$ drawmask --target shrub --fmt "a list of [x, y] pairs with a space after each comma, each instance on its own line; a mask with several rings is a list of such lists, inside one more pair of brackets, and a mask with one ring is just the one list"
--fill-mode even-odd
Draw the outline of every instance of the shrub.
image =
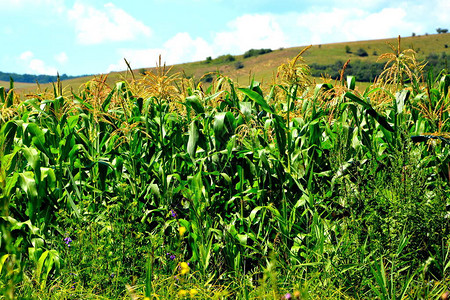
[[253, 57], [251, 56], [256, 56], [272, 52], [272, 50], [270, 49], [251, 49], [247, 51], [246, 51], [243, 56], [244, 58]]
[[356, 55], [361, 56], [359, 57], [364, 57], [368, 56], [368, 55], [367, 51], [362, 48], [359, 48], [356, 53]]
[[232, 62], [236, 60], [236, 59], [233, 55], [229, 54], [225, 55], [223, 55], [218, 57], [217, 59], [216, 57], [216, 61], [219, 63], [223, 63]]
[[240, 61], [238, 61], [234, 64], [235, 68], [236, 69], [240, 69], [244, 68], [244, 64]]

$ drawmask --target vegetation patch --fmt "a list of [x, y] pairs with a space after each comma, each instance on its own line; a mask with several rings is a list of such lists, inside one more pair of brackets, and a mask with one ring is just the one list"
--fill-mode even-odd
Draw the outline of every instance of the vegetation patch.
[[239, 86], [228, 77], [213, 73], [209, 84], [197, 83], [160, 64], [155, 70], [108, 85], [104, 75], [85, 82], [80, 92], [66, 91], [58, 81], [52, 90], [19, 98], [14, 89], [0, 88], [0, 210], [0, 294], [3, 299], [432, 299], [446, 296], [450, 274], [450, 224], [449, 220], [450, 170], [449, 74], [444, 68], [436, 76], [417, 60], [414, 51], [401, 49], [399, 45], [381, 56], [383, 68], [367, 89], [359, 90], [354, 76], [345, 76], [351, 65], [344, 63], [337, 81], [317, 84], [311, 80], [311, 69], [303, 59], [306, 49], [279, 67], [273, 85], [264, 86], [254, 80], [247, 86]]

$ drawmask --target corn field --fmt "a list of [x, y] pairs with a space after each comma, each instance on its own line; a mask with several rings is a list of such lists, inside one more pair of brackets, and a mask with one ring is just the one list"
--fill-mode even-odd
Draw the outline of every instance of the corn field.
[[229, 78], [218, 73], [211, 84], [205, 85], [183, 77], [160, 64], [155, 71], [140, 75], [129, 72], [129, 78], [108, 87], [105, 76], [99, 76], [84, 84], [79, 91], [68, 91], [57, 81], [53, 89], [20, 96], [13, 89], [0, 88], [0, 170], [1, 204], [0, 279], [1, 299], [431, 299], [437, 299], [448, 289], [450, 274], [450, 149], [449, 96], [450, 76], [445, 69], [436, 77], [423, 73], [423, 63], [416, 61], [413, 50], [401, 51], [400, 46], [382, 57], [386, 63], [385, 70], [370, 87], [363, 91], [358, 89], [355, 77], [347, 76], [335, 81], [324, 79], [319, 83], [312, 77], [300, 54], [279, 67], [273, 86], [264, 86], [253, 80], [247, 87], [239, 87]]

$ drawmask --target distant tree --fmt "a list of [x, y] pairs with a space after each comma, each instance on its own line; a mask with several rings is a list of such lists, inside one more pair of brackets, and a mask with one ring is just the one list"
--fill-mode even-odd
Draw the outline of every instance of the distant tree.
[[436, 30], [438, 34], [445, 33], [449, 32], [448, 31], [448, 29], [437, 28]]
[[235, 69], [240, 69], [244, 68], [244, 64], [240, 61], [237, 61], [234, 66], [235, 66]]
[[361, 57], [365, 57], [369, 55], [368, 54], [367, 51], [362, 48], [359, 48], [356, 53], [357, 55]]
[[217, 61], [219, 63], [226, 63], [235, 61], [236, 59], [233, 55], [229, 54], [225, 54], [227, 55], [223, 55], [216, 58], [215, 61]]
[[251, 49], [247, 51], [246, 51], [243, 56], [244, 58], [253, 57], [251, 56], [256, 56], [272, 52], [272, 50], [270, 49]]
[[351, 49], [347, 44], [345, 47], [345, 52], [347, 53], [351, 53]]
[[415, 37], [416, 35], [417, 34], [413, 32], [412, 35], [412, 37]]
[[208, 56], [206, 59], [206, 63], [210, 63], [212, 60], [211, 56]]

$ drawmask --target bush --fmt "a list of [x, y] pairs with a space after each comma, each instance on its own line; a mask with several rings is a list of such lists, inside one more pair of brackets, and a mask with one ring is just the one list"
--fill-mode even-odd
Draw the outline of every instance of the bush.
[[236, 60], [236, 59], [233, 55], [229, 54], [225, 55], [220, 56], [214, 60], [217, 61], [219, 63], [223, 63], [232, 62]]
[[235, 66], [235, 69], [240, 69], [244, 68], [244, 64], [240, 61], [239, 61], [237, 62], [236, 62], [234, 66]]
[[243, 56], [244, 58], [253, 57], [251, 56], [256, 56], [272, 52], [272, 50], [270, 49], [251, 49], [247, 51], [246, 51]]
[[368, 56], [368, 55], [367, 51], [362, 48], [359, 48], [356, 53], [356, 55], [361, 56], [359, 57], [364, 57]]

